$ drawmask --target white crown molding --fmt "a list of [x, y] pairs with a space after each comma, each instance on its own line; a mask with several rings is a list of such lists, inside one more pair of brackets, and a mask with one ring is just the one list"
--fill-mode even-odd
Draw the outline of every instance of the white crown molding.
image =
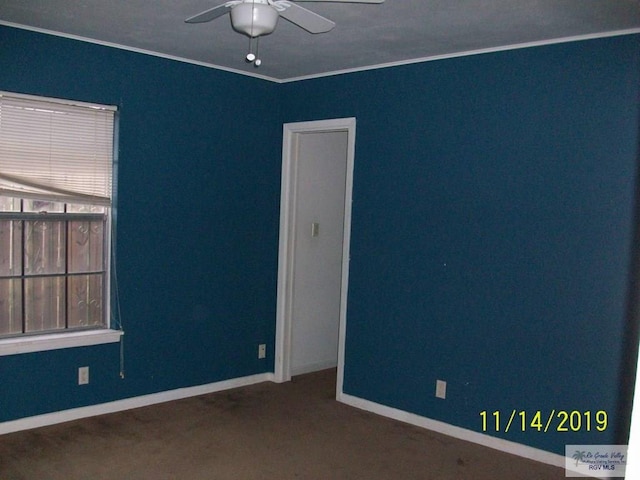
[[385, 63], [321, 73], [278, 80], [279, 83], [286, 83], [339, 75], [407, 65], [476, 55], [543, 46], [620, 36], [631, 35], [640, 33], [640, 28], [603, 32], [551, 39], [539, 41], [514, 44], [502, 46], [444, 54]]
[[0, 25], [76, 40], [162, 58], [251, 77], [276, 83], [288, 83], [346, 74], [434, 61], [476, 55], [543, 46], [603, 38], [639, 34], [640, 28], [609, 31], [550, 39], [509, 45], [430, 56], [339, 70], [282, 79], [277, 78], [214, 64], [189, 59], [138, 48], [45, 29], [0, 20]]
[[241, 70], [209, 63], [161, 53], [148, 50], [105, 41], [98, 40], [76, 35], [15, 23], [0, 20], [0, 25], [41, 33], [103, 46], [119, 49], [166, 59], [200, 66], [256, 78], [280, 84], [280, 80], [265, 75], [255, 74]]

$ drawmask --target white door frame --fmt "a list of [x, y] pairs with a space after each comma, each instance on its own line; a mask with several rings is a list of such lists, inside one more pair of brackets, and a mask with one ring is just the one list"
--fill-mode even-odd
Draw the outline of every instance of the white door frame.
[[348, 277], [349, 255], [351, 224], [351, 210], [355, 148], [355, 138], [356, 118], [344, 118], [283, 124], [282, 172], [281, 189], [280, 224], [277, 300], [275, 350], [275, 364], [274, 381], [279, 382], [291, 381], [291, 368], [293, 281], [295, 210], [297, 194], [296, 183], [297, 173], [293, 155], [298, 133], [304, 133], [342, 131], [348, 134], [343, 236], [342, 255], [342, 272], [340, 304], [338, 346], [337, 393], [341, 393], [343, 379]]

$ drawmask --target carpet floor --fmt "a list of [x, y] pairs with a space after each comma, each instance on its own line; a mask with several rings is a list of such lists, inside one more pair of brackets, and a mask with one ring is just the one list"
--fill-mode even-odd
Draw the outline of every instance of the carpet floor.
[[286, 480], [290, 479], [407, 480], [559, 480], [565, 478], [564, 470], [504, 453], [365, 412], [335, 401], [335, 369], [295, 377], [286, 384], [266, 383], [0, 436], [0, 480], [94, 480], [109, 479], [136, 480], [140, 479], [167, 480]]

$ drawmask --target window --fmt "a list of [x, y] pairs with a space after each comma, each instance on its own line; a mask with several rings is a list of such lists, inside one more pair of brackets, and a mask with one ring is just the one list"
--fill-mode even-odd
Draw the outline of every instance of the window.
[[114, 119], [115, 109], [111, 107], [69, 102], [0, 92], [0, 337], [12, 338], [38, 334], [60, 333], [90, 329], [105, 329], [109, 327], [109, 281]]

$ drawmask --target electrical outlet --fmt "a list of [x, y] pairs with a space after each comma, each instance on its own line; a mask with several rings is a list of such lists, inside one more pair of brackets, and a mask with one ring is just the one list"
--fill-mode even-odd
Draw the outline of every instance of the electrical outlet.
[[438, 398], [445, 399], [446, 397], [446, 381], [441, 380], [437, 380], [436, 383], [436, 387], [435, 396]]
[[79, 367], [78, 370], [78, 385], [82, 385], [89, 384], [89, 368], [90, 367], [87, 366], [83, 367]]
[[266, 344], [259, 344], [258, 349], [258, 357], [259, 359], [263, 359], [266, 358]]

